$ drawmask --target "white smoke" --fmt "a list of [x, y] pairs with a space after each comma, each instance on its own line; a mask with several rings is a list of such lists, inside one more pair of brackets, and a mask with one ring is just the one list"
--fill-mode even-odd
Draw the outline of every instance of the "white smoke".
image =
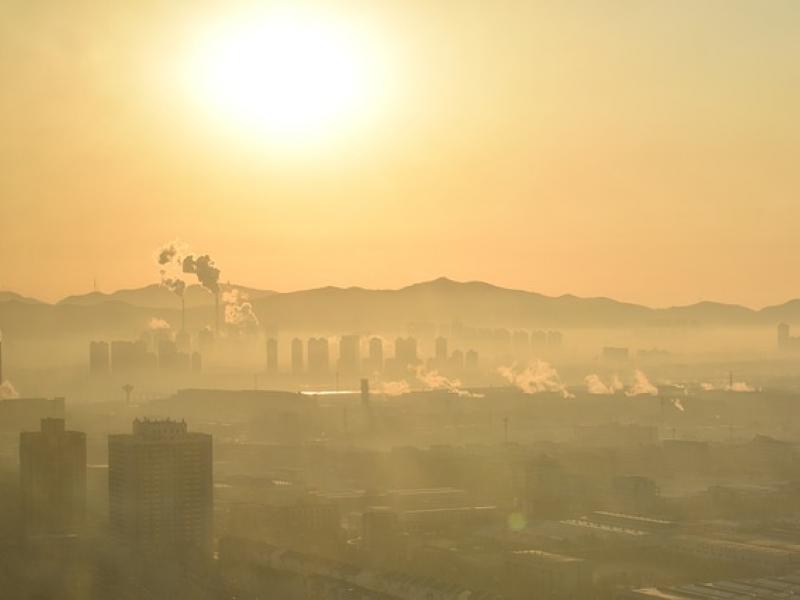
[[526, 394], [536, 394], [542, 392], [553, 392], [560, 393], [565, 399], [573, 397], [561, 380], [555, 368], [544, 360], [532, 359], [525, 365], [516, 362], [510, 367], [499, 367], [497, 372]]
[[630, 396], [649, 395], [653, 396], [658, 395], [658, 390], [650, 381], [644, 372], [637, 369], [634, 373], [634, 383], [626, 390], [625, 395]]
[[671, 398], [671, 402], [675, 408], [681, 412], [685, 412], [685, 408], [682, 403], [680, 399], [676, 398], [672, 399]]
[[726, 386], [725, 389], [726, 391], [735, 392], [754, 392], [757, 390], [752, 386], [744, 382], [734, 382]]
[[584, 379], [587, 389], [590, 394], [601, 395], [611, 395], [622, 389], [624, 387], [618, 376], [615, 374], [607, 385], [597, 374], [589, 374]]
[[382, 382], [378, 392], [388, 396], [399, 396], [410, 392], [410, 386], [405, 380], [398, 381]]
[[440, 374], [437, 370], [433, 370], [429, 371], [420, 365], [415, 372], [416, 378], [425, 385], [427, 389], [436, 390], [445, 390], [463, 397], [473, 397], [478, 398], [485, 397], [481, 394], [476, 394], [462, 388], [462, 382], [458, 379], [452, 379]]
[[705, 382], [700, 384], [703, 391], [710, 391], [719, 390], [733, 392], [753, 392], [757, 391], [756, 388], [745, 382], [742, 381], [738, 382], [733, 382], [720, 387], [713, 384]]
[[19, 395], [13, 384], [10, 381], [6, 380], [0, 384], [0, 399], [5, 399], [18, 398]]
[[160, 318], [152, 317], [148, 323], [148, 330], [153, 331], [163, 331], [170, 330], [171, 328], [170, 324], [166, 321]]
[[253, 330], [258, 327], [259, 321], [246, 294], [235, 288], [232, 288], [222, 293], [221, 299], [224, 305], [224, 320], [226, 324], [246, 330]]

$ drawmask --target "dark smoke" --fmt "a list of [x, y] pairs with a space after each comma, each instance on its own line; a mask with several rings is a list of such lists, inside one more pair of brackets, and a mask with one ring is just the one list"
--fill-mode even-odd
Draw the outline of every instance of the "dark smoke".
[[188, 255], [183, 260], [182, 267], [183, 273], [192, 273], [196, 275], [200, 284], [207, 289], [216, 294], [219, 290], [219, 284], [220, 270], [216, 267], [212, 258], [208, 255], [203, 255], [195, 257], [194, 255]]

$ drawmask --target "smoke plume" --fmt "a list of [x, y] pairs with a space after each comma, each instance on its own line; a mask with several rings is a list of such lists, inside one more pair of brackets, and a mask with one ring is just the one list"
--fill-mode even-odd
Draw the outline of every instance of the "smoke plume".
[[13, 384], [10, 381], [6, 380], [0, 384], [0, 399], [5, 399], [18, 398], [19, 395]]
[[618, 376], [615, 374], [607, 385], [597, 374], [588, 374], [584, 380], [589, 394], [602, 395], [611, 395], [622, 389], [624, 387]]
[[233, 288], [222, 293], [222, 301], [224, 304], [224, 320], [226, 324], [245, 330], [252, 330], [258, 327], [259, 321], [246, 294], [237, 289]]
[[182, 255], [187, 252], [187, 246], [177, 240], [166, 244], [157, 251], [157, 261], [161, 278], [161, 285], [166, 288], [171, 292], [179, 296], [183, 296], [186, 286], [185, 281], [181, 278], [182, 266]]
[[436, 390], [445, 390], [463, 397], [477, 397], [475, 398], [485, 397], [481, 394], [475, 394], [467, 390], [462, 389], [462, 382], [458, 379], [451, 379], [441, 374], [436, 370], [429, 371], [420, 365], [415, 372], [416, 378], [425, 385], [427, 389]]
[[674, 398], [670, 400], [672, 404], [678, 411], [683, 412], [685, 411], [685, 408], [679, 398]]
[[215, 266], [215, 262], [208, 254], [197, 256], [189, 254], [182, 259], [182, 269], [183, 273], [195, 274], [200, 284], [205, 288], [215, 294], [219, 292], [219, 284], [220, 270]]
[[527, 394], [536, 394], [542, 392], [559, 392], [564, 398], [572, 398], [573, 396], [562, 382], [555, 368], [545, 361], [534, 359], [523, 365], [516, 363], [510, 367], [499, 367], [498, 372], [511, 383]]
[[734, 382], [726, 386], [725, 389], [726, 391], [735, 392], [754, 392], [757, 390], [752, 386], [744, 382]]
[[649, 380], [645, 373], [637, 369], [634, 373], [634, 383], [626, 390], [625, 395], [630, 396], [649, 395], [653, 396], [658, 395], [658, 390]]
[[388, 396], [399, 396], [410, 392], [410, 386], [405, 380], [401, 380], [399, 381], [383, 382], [379, 388], [379, 392]]
[[723, 386], [717, 386], [711, 383], [704, 382], [700, 384], [702, 390], [707, 391], [721, 390], [731, 392], [753, 392], [757, 391], [756, 388], [745, 382], [741, 381], [727, 384]]
[[162, 319], [156, 317], [152, 317], [148, 323], [148, 330], [153, 331], [163, 331], [171, 329], [170, 324], [166, 321]]

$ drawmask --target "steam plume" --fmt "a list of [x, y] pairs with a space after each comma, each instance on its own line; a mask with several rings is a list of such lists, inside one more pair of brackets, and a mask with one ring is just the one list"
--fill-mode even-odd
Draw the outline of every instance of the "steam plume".
[[380, 387], [380, 392], [388, 396], [399, 396], [410, 392], [410, 386], [405, 380], [399, 380], [401, 381], [383, 382]]
[[616, 373], [607, 385], [597, 374], [589, 374], [584, 379], [587, 389], [590, 394], [601, 395], [611, 395], [622, 389], [623, 385]]
[[734, 382], [731, 384], [726, 386], [725, 389], [726, 391], [737, 392], [753, 392], [757, 390], [753, 387], [745, 382]]
[[445, 390], [463, 397], [483, 397], [483, 394], [475, 394], [467, 390], [462, 389], [462, 382], [458, 379], [451, 379], [441, 374], [436, 370], [429, 371], [420, 365], [415, 372], [416, 378], [426, 386], [426, 388], [433, 390]]
[[156, 317], [152, 317], [148, 323], [148, 329], [152, 331], [162, 331], [171, 329], [170, 324], [166, 321], [162, 319]]
[[713, 384], [705, 382], [700, 384], [701, 388], [705, 391], [709, 391], [720, 390], [732, 392], [753, 392], [757, 391], [756, 388], [745, 382], [741, 381], [727, 384], [721, 387]]
[[524, 366], [516, 363], [510, 367], [499, 367], [498, 372], [511, 383], [527, 394], [536, 394], [542, 392], [558, 392], [565, 398], [573, 397], [561, 380], [555, 368], [545, 361], [534, 359]]
[[17, 391], [11, 382], [5, 379], [0, 386], [0, 399], [7, 399], [20, 397]]
[[233, 288], [222, 293], [222, 300], [224, 304], [224, 320], [226, 324], [246, 330], [252, 330], [257, 328], [259, 324], [259, 320], [254, 311], [252, 305], [248, 300], [248, 295], [237, 289]]
[[658, 390], [650, 381], [644, 372], [637, 369], [634, 373], [634, 382], [625, 393], [629, 396], [649, 395], [653, 396], [658, 395]]

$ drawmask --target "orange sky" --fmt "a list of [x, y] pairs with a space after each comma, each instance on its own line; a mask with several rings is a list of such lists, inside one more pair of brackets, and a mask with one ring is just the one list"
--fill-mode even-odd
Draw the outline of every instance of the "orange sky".
[[157, 281], [152, 255], [158, 245], [177, 237], [216, 258], [224, 280], [283, 291], [331, 284], [390, 288], [443, 275], [557, 294], [602, 295], [659, 306], [711, 299], [760, 306], [800, 296], [800, 168], [800, 68], [800, 4], [792, 0], [633, 1], [481, 2], [471, 0], [326, 3], [308, 8], [309, 14], [351, 24], [371, 40], [381, 75], [379, 99], [368, 116], [321, 143], [259, 139], [228, 127], [199, 108], [203, 101], [182, 83], [194, 42], [215, 24], [252, 10], [254, 3], [187, 2], [167, 10], [159, 2], [4, 2], [0, 13], [0, 286], [47, 299], [90, 290], [94, 276], [105, 291]]

